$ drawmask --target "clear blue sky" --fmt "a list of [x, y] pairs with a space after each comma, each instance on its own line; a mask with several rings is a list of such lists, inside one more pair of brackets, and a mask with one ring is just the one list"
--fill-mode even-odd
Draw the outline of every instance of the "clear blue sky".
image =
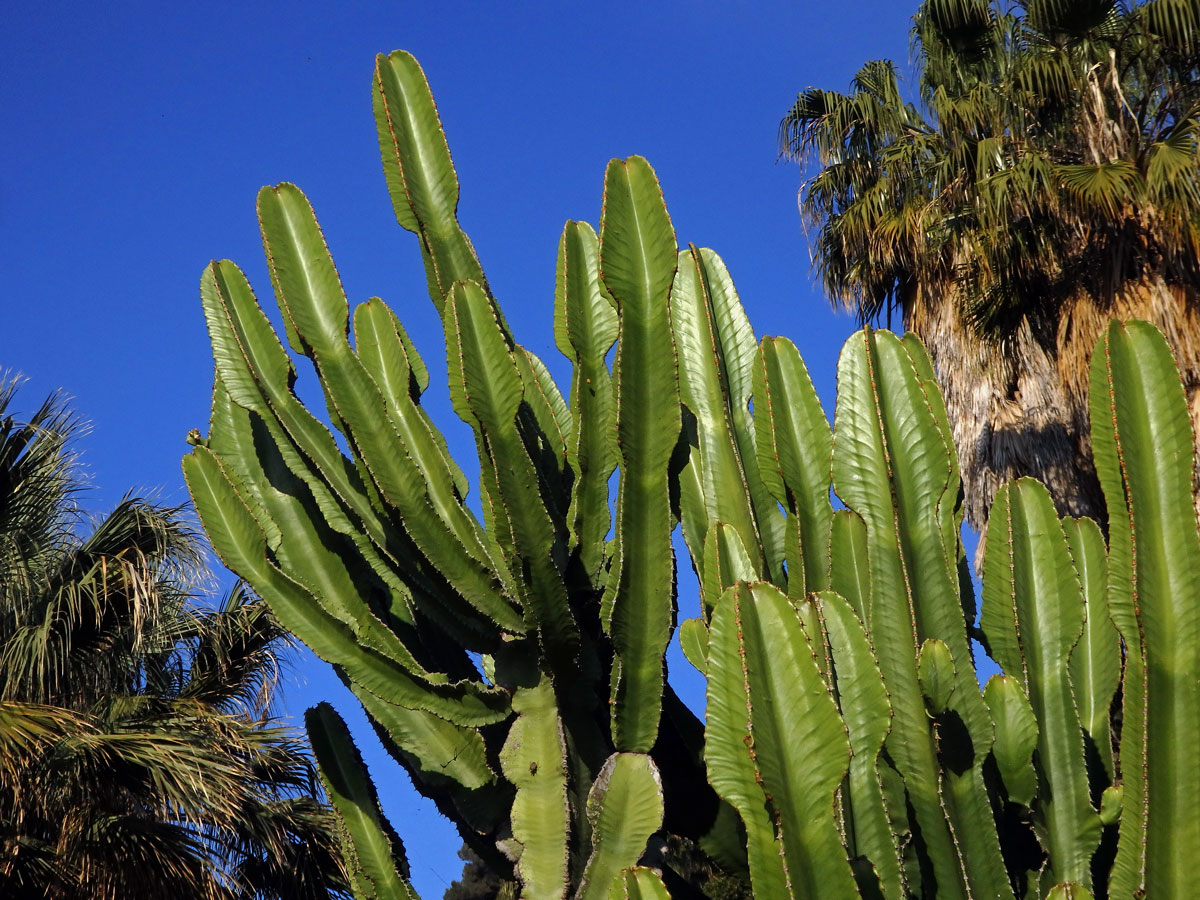
[[[786, 334], [797, 343], [831, 412], [836, 356], [854, 321], [832, 313], [813, 281], [796, 201], [801, 171], [776, 160], [776, 126], [800, 88], [844, 88], [863, 60], [886, 57], [908, 66], [908, 21], [917, 3], [852, 0], [843, 3], [709, 2], [571, 3], [465, 2], [42, 3], [9, 3], [0, 35], [0, 248], [4, 277], [0, 368], [28, 377], [17, 406], [26, 412], [53, 389], [63, 388], [92, 429], [80, 446], [96, 487], [84, 501], [92, 509], [108, 508], [130, 487], [178, 504], [186, 500], [179, 464], [189, 428], [206, 429], [213, 368], [198, 299], [198, 278], [208, 259], [228, 257], [243, 265], [264, 301], [270, 294], [253, 210], [259, 186], [289, 180], [305, 190], [316, 209], [352, 302], [379, 294], [397, 310], [435, 374], [426, 402], [468, 471], [474, 446], [447, 404], [440, 327], [427, 296], [415, 239], [396, 225], [383, 184], [369, 97], [373, 55], [400, 47], [416, 54], [432, 84], [462, 184], [460, 215], [519, 340], [547, 360], [565, 388], [569, 374], [554, 348], [551, 319], [556, 241], [566, 218], [598, 221], [603, 169], [610, 156], [645, 155], [658, 172], [680, 242], [713, 247], [725, 258], [758, 334]], [[461, 868], [453, 829], [410, 789], [323, 664], [304, 656], [286, 700], [290, 711], [332, 697], [360, 737], [387, 808], [407, 845], [417, 887], [426, 898], [439, 897]], [[673, 681], [686, 664], [673, 655]], [[696, 600], [681, 595], [683, 615]]]

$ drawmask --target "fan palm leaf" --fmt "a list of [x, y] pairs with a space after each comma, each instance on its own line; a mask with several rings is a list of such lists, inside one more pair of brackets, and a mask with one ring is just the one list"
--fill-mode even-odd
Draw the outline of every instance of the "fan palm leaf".
[[333, 820], [318, 800], [314, 769], [296, 733], [275, 723], [270, 706], [287, 638], [265, 605], [239, 586], [215, 609], [196, 607], [192, 592], [204, 571], [201, 544], [181, 511], [127, 496], [106, 517], [87, 522], [75, 504], [80, 482], [68, 446], [79, 427], [55, 398], [22, 423], [7, 413], [15, 384], [0, 381], [0, 779], [0, 897], [229, 899], [281, 897], [316, 898], [344, 895]]

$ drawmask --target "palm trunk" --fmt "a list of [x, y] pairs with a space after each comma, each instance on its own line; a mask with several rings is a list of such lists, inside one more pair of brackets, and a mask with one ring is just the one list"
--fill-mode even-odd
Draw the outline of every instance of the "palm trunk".
[[964, 481], [965, 520], [981, 532], [998, 487], [1021, 475], [1032, 475], [1047, 484], [1060, 515], [1087, 516], [1106, 526], [1105, 504], [1093, 466], [1089, 430], [1087, 386], [1091, 353], [1110, 319], [1144, 318], [1166, 334], [1183, 374], [1194, 427], [1200, 432], [1200, 299], [1195, 291], [1169, 286], [1160, 276], [1129, 284], [1114, 300], [1100, 303], [1082, 290], [1066, 302], [1057, 315], [1057, 328], [1035, 329], [1026, 318], [1012, 337], [1000, 343], [981, 338], [961, 316], [960, 304], [944, 293], [929, 301], [918, 291], [905, 306], [905, 325], [926, 343], [945, 398]]

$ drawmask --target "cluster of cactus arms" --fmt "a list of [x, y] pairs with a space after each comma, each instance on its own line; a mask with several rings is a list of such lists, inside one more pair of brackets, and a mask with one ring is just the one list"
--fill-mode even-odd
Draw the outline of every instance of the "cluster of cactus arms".
[[[431, 296], [444, 325], [451, 400], [478, 443], [479, 506], [467, 504], [467, 481], [420, 401], [430, 376], [395, 314], [376, 298], [351, 311], [310, 205], [292, 184], [263, 189], [257, 204], [264, 245], [288, 346], [311, 363], [325, 395], [325, 415], [314, 415], [292, 392], [297, 370], [239, 269], [226, 260], [206, 269], [201, 292], [217, 365], [210, 432], [184, 460], [187, 483], [214, 549], [351, 688], [390, 752], [515, 898], [685, 897], [733, 891], [762, 898], [1181, 898], [1193, 895], [1200, 840], [1200, 539], [1191, 488], [1194, 443], [1180, 379], [1161, 335], [1141, 323], [1114, 324], [1096, 352], [1092, 375], [1093, 445], [1110, 512], [1108, 540], [1091, 520], [1059, 520], [1041, 484], [1021, 479], [1000, 491], [986, 536], [979, 615], [960, 538], [962, 499], [953, 442], [926, 353], [914, 337], [863, 329], [844, 345], [832, 429], [794, 344], [783, 338], [756, 339], [723, 264], [713, 251], [679, 247], [653, 170], [639, 157], [608, 164], [599, 229], [569, 221], [558, 246], [555, 342], [575, 368], [567, 398], [505, 320], [455, 214], [459, 188], [429, 88], [415, 59], [401, 52], [378, 58], [373, 97], [386, 178], [398, 222], [418, 236]], [[363, 763], [337, 713], [322, 704], [306, 720], [328, 792], [342, 823], [347, 863], [358, 898], [414, 897], [401, 844], [381, 813]], [[701, 588], [694, 616], [677, 623], [683, 653], [708, 679], [703, 721], [671, 691], [663, 660], [678, 617], [672, 533], [678, 523]], [[971, 638], [978, 638], [1002, 670], [980, 690]]]

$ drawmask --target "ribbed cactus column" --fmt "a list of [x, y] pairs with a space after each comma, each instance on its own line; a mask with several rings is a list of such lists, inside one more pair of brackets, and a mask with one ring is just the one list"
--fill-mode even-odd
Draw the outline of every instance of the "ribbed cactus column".
[[648, 752], [656, 742], [665, 677], [663, 658], [673, 625], [674, 557], [671, 545], [672, 520], [667, 468], [678, 437], [680, 417], [678, 382], [670, 329], [669, 294], [676, 267], [675, 237], [656, 178], [644, 159], [633, 157], [626, 161], [611, 161], [606, 172], [599, 252], [601, 277], [616, 302], [621, 328], [614, 365], [617, 405], [617, 440], [621, 459], [613, 560], [600, 614], [615, 651], [612, 680], [612, 739], [618, 749]]
[[1190, 496], [1195, 442], [1182, 384], [1164, 337], [1147, 323], [1112, 324], [1093, 357], [1090, 401], [1097, 469], [1110, 513], [1110, 612], [1126, 646], [1120, 766], [1124, 787], [1119, 846], [1109, 896], [1186, 897], [1195, 891], [1195, 860], [1200, 858], [1200, 824], [1191, 801], [1200, 794], [1200, 766], [1196, 765], [1195, 747], [1200, 745], [1200, 534]]
[[[678, 252], [657, 179], [645, 160], [614, 161], [606, 176], [600, 238], [587, 225], [568, 223], [561, 242], [555, 306], [558, 343], [575, 367], [569, 404], [539, 359], [516, 342], [456, 216], [458, 184], [425, 77], [411, 56], [398, 52], [376, 61], [375, 108], [385, 173], [399, 223], [418, 235], [432, 301], [442, 317], [452, 406], [474, 433], [479, 455], [482, 523], [466, 504], [467, 482], [420, 402], [430, 375], [395, 315], [377, 298], [351, 310], [312, 208], [296, 186], [263, 188], [257, 207], [272, 285], [283, 319], [287, 349], [275, 334], [240, 270], [230, 262], [212, 263], [202, 280], [202, 296], [217, 367], [210, 432], [183, 464], [200, 516], [220, 557], [258, 590], [294, 632], [337, 670], [358, 697], [385, 745], [485, 861], [530, 896], [562, 897], [586, 884], [586, 895], [660, 890], [663, 883], [637, 867], [652, 835], [662, 830], [664, 789], [652, 749], [672, 757], [671, 791], [717, 809], [699, 760], [701, 724], [670, 695], [672, 714], [664, 719], [664, 651], [673, 627], [674, 575], [669, 465], [681, 428], [669, 301]], [[352, 805], [364, 781], [339, 719], [321, 710], [309, 721], [331, 789]], [[309, 362], [323, 393], [329, 426], [305, 407], [292, 388], [299, 373], [289, 349]], [[681, 821], [685, 837], [736, 847], [732, 821]], [[380, 836], [365, 820], [349, 828], [351, 858], [379, 859]], [[365, 895], [386, 895], [395, 879], [370, 860], [355, 882]], [[609, 479], [620, 464], [614, 540], [609, 542]], [[612, 376], [604, 359], [615, 341], [618, 359]]]
[[620, 458], [616, 442], [616, 398], [605, 358], [619, 336], [619, 322], [615, 304], [600, 278], [598, 237], [591, 226], [582, 222], [567, 222], [560, 239], [556, 272], [555, 313], [555, 334], [557, 347], [574, 365], [569, 404], [576, 412], [567, 441], [568, 467], [575, 473], [568, 517], [573, 546], [577, 547], [578, 575], [592, 588], [603, 588], [606, 540], [611, 522], [608, 484]]
[[[431, 375], [395, 314], [378, 298], [351, 308], [309, 201], [290, 183], [262, 189], [257, 211], [285, 340], [280, 341], [240, 269], [224, 260], [205, 269], [200, 291], [216, 365], [210, 430], [183, 462], [190, 491], [215, 550], [354, 691], [386, 748], [516, 897], [662, 898], [707, 890], [807, 899], [1190, 897], [1200, 831], [1192, 806], [1200, 791], [1200, 534], [1191, 495], [1194, 444], [1183, 388], [1161, 335], [1143, 323], [1112, 325], [1092, 362], [1092, 443], [1110, 510], [1108, 544], [1095, 522], [1057, 519], [1044, 487], [1024, 479], [1000, 489], [986, 539], [981, 630], [960, 539], [961, 489], [949, 425], [927, 356], [914, 337], [864, 329], [848, 340], [839, 364], [836, 416], [831, 430], [796, 347], [783, 337], [756, 339], [723, 263], [710, 249], [679, 249], [655, 173], [640, 156], [608, 164], [599, 227], [568, 221], [559, 242], [554, 300], [555, 342], [574, 370], [565, 399], [541, 360], [518, 342], [456, 217], [459, 185], [426, 79], [412, 56], [399, 52], [377, 58], [373, 97], [384, 173], [398, 222], [416, 236], [444, 337], [452, 407], [471, 429], [479, 458], [480, 518], [466, 501], [468, 482], [421, 402]], [[306, 717], [322, 777], [344, 832], [347, 870], [359, 898], [413, 898], [401, 844], [382, 817], [369, 777], [341, 719], [324, 704]], [[701, 590], [679, 633], [685, 655], [708, 679], [706, 723], [690, 712], [667, 684], [665, 654], [677, 616], [672, 531], [680, 525]], [[1004, 670], [980, 691], [969, 636], [981, 638]], [[311, 372], [320, 384], [325, 409], [314, 415], [293, 388]]]
[[1098, 777], [1106, 786], [1115, 780], [1111, 709], [1121, 678], [1121, 650], [1120, 637], [1109, 614], [1107, 593], [1109, 569], [1105, 542], [1099, 526], [1092, 520], [1067, 517], [1062, 522], [1083, 593], [1085, 611], [1083, 632], [1070, 657], [1070, 676], [1080, 719], [1092, 748], [1103, 764], [1104, 773], [1093, 773], [1093, 787]]
[[713, 614], [709, 648], [709, 739], [706, 752], [710, 778], [720, 794], [738, 809], [746, 825], [751, 874], [760, 895], [854, 900], [858, 893], [834, 815], [834, 796], [849, 767], [850, 745], [846, 730], [814, 657], [812, 647], [795, 608], [779, 590], [766, 583], [740, 584], [725, 593]]
[[757, 467], [772, 498], [787, 510], [786, 539], [788, 590], [793, 598], [828, 587], [829, 553], [833, 511], [829, 496], [831, 474], [832, 432], [807, 370], [794, 344], [786, 338], [764, 338], [755, 360], [753, 390], [755, 432], [757, 440]]
[[346, 869], [356, 900], [419, 900], [408, 879], [408, 866], [402, 843], [382, 814], [374, 785], [344, 722], [328, 704], [321, 703], [307, 711], [305, 718], [325, 793], [348, 840], [343, 841]]
[[984, 563], [985, 586], [981, 622], [991, 652], [1010, 677], [1023, 687], [1039, 725], [1037, 752], [1044, 781], [1034, 805], [1035, 823], [1049, 857], [1039, 876], [1045, 890], [1057, 883], [1068, 883], [1092, 889], [1091, 861], [1101, 839], [1101, 823], [1090, 799], [1083, 730], [1071, 678], [1070, 659], [1084, 630], [1084, 600], [1070, 549], [1045, 486], [1031, 479], [1022, 479], [999, 489], [991, 510]]
[[[992, 740], [992, 723], [976, 683], [965, 629], [963, 600], [957, 569], [960, 557], [957, 469], [948, 424], [923, 350], [915, 340], [865, 329], [847, 342], [839, 364], [839, 392], [834, 434], [833, 473], [837, 494], [865, 524], [864, 547], [870, 582], [864, 605], [867, 624], [895, 713], [887, 743], [889, 754], [905, 786], [905, 795], [941, 897], [1012, 896], [982, 775]], [[957, 668], [947, 710], [928, 714], [917, 670], [921, 647], [927, 638], [943, 641]], [[842, 550], [833, 555], [834, 563], [860, 564], [854, 554]], [[834, 584], [853, 583], [855, 576], [834, 570]], [[906, 876], [914, 884], [923, 874], [912, 866]]]
[[756, 463], [753, 421], [748, 412], [757, 344], [723, 262], [712, 251], [692, 249], [679, 255], [679, 265], [671, 296], [672, 327], [678, 356], [681, 400], [689, 415], [689, 457], [680, 475], [682, 531], [694, 558], [704, 559], [707, 533], [716, 522], [735, 529], [751, 558], [756, 575], [783, 580], [783, 522], [772, 497], [765, 488]]

